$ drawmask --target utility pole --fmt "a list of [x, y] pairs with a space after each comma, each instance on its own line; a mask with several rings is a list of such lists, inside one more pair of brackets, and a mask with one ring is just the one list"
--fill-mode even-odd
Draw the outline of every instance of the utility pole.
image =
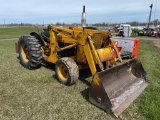
[[149, 19], [148, 26], [147, 30], [149, 28], [151, 16], [152, 11], [153, 3], [149, 6], [150, 8], [150, 14]]

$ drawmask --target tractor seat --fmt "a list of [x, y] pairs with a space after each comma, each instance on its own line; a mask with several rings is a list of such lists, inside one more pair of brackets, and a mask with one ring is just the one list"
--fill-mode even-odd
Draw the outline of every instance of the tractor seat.
[[48, 43], [50, 42], [50, 35], [48, 30], [47, 29], [43, 29], [41, 33], [41, 35], [44, 41]]

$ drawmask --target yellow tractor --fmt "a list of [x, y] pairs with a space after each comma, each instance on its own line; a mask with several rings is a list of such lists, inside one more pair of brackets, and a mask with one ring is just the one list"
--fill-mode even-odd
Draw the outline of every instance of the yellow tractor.
[[[25, 67], [29, 69], [35, 69], [40, 67], [42, 60], [56, 64], [55, 65], [55, 71], [58, 81], [66, 85], [70, 85], [75, 84], [79, 77], [79, 70], [82, 69], [90, 68], [93, 77], [91, 83], [89, 90], [89, 101], [95, 105], [109, 112], [113, 113], [117, 117], [135, 100], [147, 86], [148, 84], [147, 74], [143, 68], [141, 63], [138, 58], [134, 58], [124, 63], [117, 64], [116, 59], [114, 56], [114, 52], [116, 52], [119, 61], [122, 62], [121, 56], [120, 56], [114, 43], [109, 32], [107, 32], [82, 28], [76, 28], [69, 29], [65, 28], [61, 28], [54, 26], [49, 25], [47, 29], [44, 29], [42, 33], [40, 34], [33, 32], [30, 35], [21, 37], [16, 45], [17, 51], [19, 53], [20, 63]], [[109, 61], [112, 66], [111, 68], [107, 68], [107, 64]]]
[[[29, 35], [20, 37], [18, 43], [16, 43], [16, 50], [19, 55], [20, 63], [26, 68], [31, 69], [35, 69], [41, 67], [42, 60], [45, 61], [50, 62], [55, 64], [55, 73], [57, 77], [57, 80], [66, 85], [70, 85], [75, 84], [79, 77], [79, 71], [84, 69], [89, 68], [92, 74], [92, 79], [90, 83], [89, 92], [89, 101], [93, 104], [107, 112], [111, 113], [117, 117], [138, 97], [147, 86], [148, 84], [147, 74], [138, 58], [134, 58], [124, 63], [121, 58], [109, 32], [88, 29], [84, 27], [79, 28], [74, 26], [72, 29], [62, 28], [55, 26], [48, 25], [47, 29], [43, 29], [42, 33], [40, 34], [33, 32]], [[109, 62], [111, 67], [111, 68], [107, 67]], [[114, 53], [118, 54], [116, 59]], [[116, 63], [118, 58], [119, 64]]]

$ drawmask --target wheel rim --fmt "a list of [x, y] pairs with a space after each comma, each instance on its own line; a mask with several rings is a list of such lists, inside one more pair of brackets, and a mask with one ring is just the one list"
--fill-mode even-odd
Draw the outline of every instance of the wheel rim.
[[67, 81], [68, 79], [69, 74], [66, 66], [62, 64], [61, 63], [58, 67], [58, 74], [61, 80], [63, 81]]
[[23, 58], [26, 63], [27, 61], [28, 63], [29, 59], [28, 49], [26, 45], [22, 45], [21, 48], [21, 53]]

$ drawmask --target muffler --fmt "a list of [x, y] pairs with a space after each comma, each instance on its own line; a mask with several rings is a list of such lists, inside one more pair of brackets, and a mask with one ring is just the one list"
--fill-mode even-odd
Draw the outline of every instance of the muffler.
[[89, 101], [98, 107], [105, 110], [107, 112], [111, 113], [115, 116], [117, 117], [134, 101], [143, 91], [148, 85], [149, 83], [147, 78], [147, 74], [138, 58], [133, 58], [133, 59], [127, 62], [109, 69], [96, 73], [93, 77], [92, 82], [91, 80], [91, 85], [89, 89]]

